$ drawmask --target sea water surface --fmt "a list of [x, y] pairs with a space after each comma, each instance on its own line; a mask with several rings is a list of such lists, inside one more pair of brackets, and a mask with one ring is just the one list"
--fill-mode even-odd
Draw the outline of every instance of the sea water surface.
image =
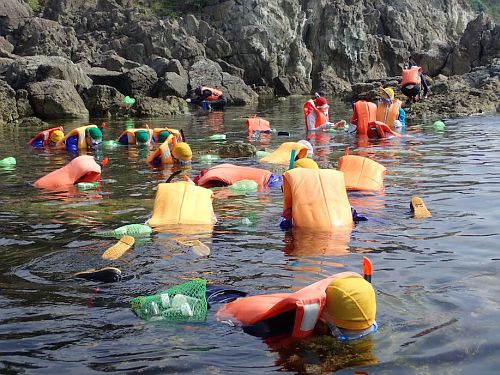
[[[334, 168], [347, 145], [353, 154], [367, 156], [388, 167], [383, 193], [348, 193], [352, 206], [369, 221], [358, 223], [350, 233], [321, 234], [304, 231], [283, 232], [277, 227], [283, 199], [280, 188], [246, 195], [234, 195], [226, 188], [215, 188], [214, 208], [219, 220], [212, 233], [201, 239], [212, 249], [209, 257], [201, 257], [166, 233], [154, 233], [150, 240], [140, 241], [120, 259], [106, 262], [100, 255], [117, 240], [90, 236], [94, 233], [132, 223], [144, 223], [151, 213], [157, 184], [169, 177], [173, 169], [153, 169], [144, 161], [148, 151], [134, 147], [100, 148], [93, 153], [98, 159], [109, 158], [99, 189], [53, 193], [33, 188], [33, 181], [71, 160], [64, 150], [31, 150], [25, 143], [40, 129], [11, 126], [0, 127], [0, 157], [15, 156], [17, 166], [0, 168], [0, 373], [85, 374], [102, 372], [137, 373], [261, 374], [266, 373], [346, 373], [444, 374], [497, 373], [500, 363], [500, 285], [498, 276], [500, 231], [500, 155], [499, 116], [447, 120], [444, 131], [433, 130], [432, 123], [439, 118], [410, 119], [403, 138], [363, 143], [342, 131], [312, 136], [317, 163], [324, 168]], [[362, 256], [368, 256], [374, 264], [373, 284], [377, 294], [377, 318], [380, 328], [376, 335], [351, 343], [341, 343], [330, 337], [314, 337], [300, 341], [269, 342], [246, 334], [240, 329], [216, 321], [214, 308], [209, 311], [206, 323], [149, 322], [138, 319], [130, 309], [131, 297], [153, 294], [196, 277], [254, 294], [290, 292], [340, 271], [361, 271]], [[284, 141], [296, 141], [305, 138], [301, 96], [282, 100], [267, 100], [254, 107], [229, 107], [223, 112], [207, 112], [193, 108], [191, 115], [148, 120], [150, 126], [167, 125], [183, 129], [195, 155], [192, 165], [184, 168], [184, 173], [192, 177], [212, 165], [198, 161], [197, 156], [213, 152], [224, 142], [250, 141], [260, 150], [272, 150]], [[105, 284], [73, 278], [74, 272], [108, 266], [121, 268], [124, 278], [121, 282]], [[256, 114], [270, 120], [272, 128], [290, 133], [289, 137], [278, 137], [276, 133], [248, 140], [244, 119]], [[422, 196], [433, 216], [427, 219], [411, 219], [408, 206], [412, 195]], [[115, 139], [127, 125], [143, 126], [145, 120], [108, 121], [104, 139]], [[260, 165], [256, 157], [224, 160], [230, 163], [268, 168], [280, 174], [284, 167]], [[350, 118], [350, 108], [340, 103], [331, 107], [332, 119]], [[209, 141], [211, 134], [227, 134], [226, 141]], [[66, 132], [82, 123], [64, 123]]]

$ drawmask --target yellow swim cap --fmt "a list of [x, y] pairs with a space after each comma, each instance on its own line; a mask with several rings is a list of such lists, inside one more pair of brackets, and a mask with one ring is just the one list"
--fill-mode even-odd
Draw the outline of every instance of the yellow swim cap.
[[312, 159], [306, 158], [302, 158], [297, 160], [294, 162], [294, 168], [300, 168], [315, 169], [319, 169], [319, 167], [316, 162]]
[[390, 98], [392, 101], [394, 98], [394, 90], [390, 88], [386, 88], [380, 87], [380, 88], [385, 96], [388, 98]]
[[64, 138], [64, 133], [60, 130], [56, 130], [52, 132], [50, 136], [50, 140], [55, 143], [59, 142], [60, 141]]
[[360, 277], [348, 276], [333, 280], [326, 289], [326, 303], [325, 308], [326, 318], [330, 319], [337, 327], [352, 330], [362, 330], [367, 329], [372, 326], [375, 320], [376, 312], [376, 303], [375, 292], [371, 284], [367, 281]]
[[175, 158], [185, 161], [188, 161], [192, 159], [192, 151], [190, 147], [187, 143], [183, 142], [179, 142], [173, 149], [172, 153]]

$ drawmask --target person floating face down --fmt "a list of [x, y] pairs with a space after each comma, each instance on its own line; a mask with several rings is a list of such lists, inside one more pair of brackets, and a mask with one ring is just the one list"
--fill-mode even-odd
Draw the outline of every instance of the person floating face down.
[[127, 129], [119, 136], [118, 140], [121, 144], [126, 145], [134, 144], [138, 146], [146, 146], [150, 145], [151, 140], [150, 131], [147, 129]]
[[316, 163], [301, 159], [294, 163], [301, 168], [292, 168], [283, 174], [283, 211], [280, 221], [280, 229], [287, 230], [294, 226], [316, 230], [323, 230], [327, 231], [337, 227], [348, 227], [353, 225], [353, 214], [348, 200], [343, 173], [338, 171], [326, 169], [319, 169]]
[[371, 284], [360, 275], [353, 272], [345, 272], [331, 276], [305, 287], [294, 293], [282, 293], [239, 298], [221, 307], [216, 316], [219, 321], [229, 321], [234, 324], [241, 324], [245, 332], [258, 337], [268, 338], [282, 336], [300, 338], [306, 337], [314, 333], [321, 334], [331, 334], [342, 340], [349, 340], [358, 339], [377, 331], [378, 327], [375, 320], [376, 314], [376, 299], [375, 292]]
[[158, 148], [148, 155], [147, 162], [156, 167], [169, 164], [186, 164], [191, 162], [192, 158], [192, 151], [188, 143], [184, 142], [178, 142], [176, 137], [167, 130], [160, 132], [158, 139], [161, 143]]
[[402, 102], [395, 97], [394, 90], [390, 88], [386, 88], [380, 87], [381, 93], [381, 99], [377, 106], [377, 121], [383, 122], [391, 128], [391, 129], [405, 127], [406, 123], [406, 114], [404, 110], [401, 106]]
[[36, 148], [45, 147], [54, 147], [58, 142], [62, 141], [64, 137], [64, 133], [63, 128], [59, 126], [49, 129], [44, 130], [40, 132], [28, 142], [29, 145]]
[[76, 153], [80, 150], [90, 149], [93, 148], [102, 142], [102, 133], [100, 129], [95, 125], [85, 125], [72, 130], [68, 133], [65, 136], [62, 140], [58, 142], [57, 146], [64, 145], [67, 151], [71, 153]]
[[197, 185], [206, 187], [225, 186], [232, 185], [242, 180], [251, 180], [256, 182], [259, 190], [269, 187], [274, 187], [281, 186], [282, 181], [282, 177], [274, 174], [267, 170], [263, 169], [244, 166], [241, 166], [225, 163], [213, 167], [207, 170], [206, 169], [202, 169], [199, 176], [195, 176], [193, 180]]

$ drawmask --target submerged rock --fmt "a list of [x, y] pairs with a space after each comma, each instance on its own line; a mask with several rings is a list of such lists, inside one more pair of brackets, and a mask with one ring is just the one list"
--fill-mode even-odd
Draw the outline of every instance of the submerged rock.
[[257, 150], [255, 146], [249, 143], [234, 143], [226, 145], [220, 147], [217, 152], [220, 157], [225, 158], [234, 158], [254, 156], [256, 154]]

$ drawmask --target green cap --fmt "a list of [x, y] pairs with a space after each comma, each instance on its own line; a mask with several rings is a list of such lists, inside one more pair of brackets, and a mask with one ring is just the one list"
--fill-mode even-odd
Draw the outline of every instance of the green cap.
[[149, 142], [149, 134], [147, 130], [143, 129], [136, 131], [135, 135], [136, 137], [136, 142], [139, 143], [145, 143]]
[[171, 133], [165, 130], [159, 133], [158, 139], [159, 143], [163, 143], [168, 137], [170, 134]]
[[91, 127], [93, 128], [87, 128], [87, 132], [92, 139], [97, 140], [102, 139], [102, 133], [100, 129], [96, 127]]

